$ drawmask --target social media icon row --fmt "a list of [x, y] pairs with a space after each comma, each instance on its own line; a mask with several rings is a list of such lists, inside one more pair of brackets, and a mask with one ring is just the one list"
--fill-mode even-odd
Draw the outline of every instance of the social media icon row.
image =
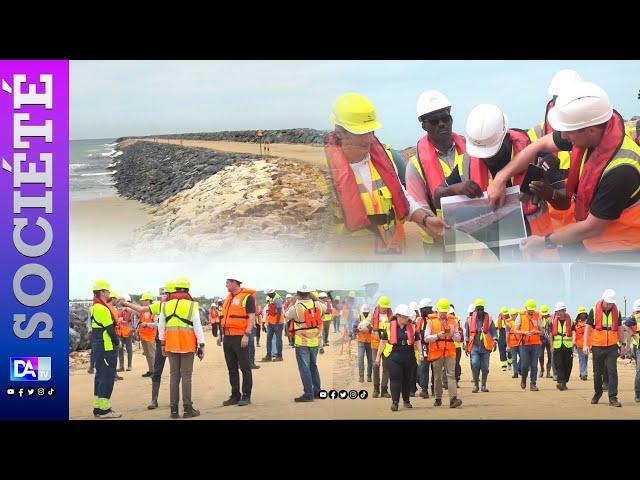
[[55, 395], [55, 387], [43, 388], [18, 388], [8, 387], [6, 390], [6, 394], [9, 396], [16, 396], [20, 397], [27, 396], [35, 396], [33, 395], [41, 396], [45, 396], [45, 395], [50, 397]]
[[324, 399], [328, 398], [333, 399], [339, 398], [340, 399], [358, 399], [356, 398], [364, 399], [368, 398], [368, 391], [363, 389], [359, 391], [353, 390], [348, 391], [344, 390], [336, 391], [338, 390], [331, 390], [327, 392], [326, 390], [320, 390], [319, 394], [319, 398]]

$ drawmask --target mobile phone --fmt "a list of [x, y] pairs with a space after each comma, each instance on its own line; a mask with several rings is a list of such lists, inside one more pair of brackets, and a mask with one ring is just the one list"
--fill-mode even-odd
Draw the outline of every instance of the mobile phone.
[[541, 167], [533, 164], [529, 164], [526, 172], [525, 177], [521, 185], [521, 191], [529, 194], [533, 195], [530, 189], [530, 183], [533, 181], [542, 181], [544, 178], [544, 174], [545, 170]]

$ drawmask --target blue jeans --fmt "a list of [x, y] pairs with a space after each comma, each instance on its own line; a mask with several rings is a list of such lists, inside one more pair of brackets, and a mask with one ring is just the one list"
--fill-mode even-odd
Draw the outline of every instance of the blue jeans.
[[522, 376], [522, 381], [526, 382], [530, 369], [531, 373], [531, 377], [530, 386], [536, 386], [538, 369], [538, 361], [541, 349], [541, 345], [521, 345], [519, 348], [519, 353], [521, 358], [520, 365], [520, 372]]
[[318, 347], [295, 346], [295, 351], [297, 363], [304, 390], [304, 396], [310, 399], [317, 395], [321, 389], [320, 381], [320, 377], [316, 362], [318, 353]]
[[418, 382], [422, 390], [428, 390], [429, 384], [429, 374], [430, 366], [429, 362], [425, 359], [420, 362], [418, 369]]
[[499, 336], [497, 341], [501, 367], [506, 367], [508, 364], [508, 359], [506, 350], [507, 344], [506, 333], [505, 329], [499, 329]]
[[511, 347], [510, 354], [511, 352], [512, 364], [513, 371], [515, 374], [519, 374], [520, 372], [521, 357], [519, 349], [520, 349], [520, 345], [515, 347]]
[[488, 375], [489, 371], [489, 366], [490, 352], [486, 351], [484, 347], [479, 348], [477, 345], [473, 345], [471, 353], [471, 362], [472, 374], [477, 375], [481, 370], [483, 374]]
[[585, 377], [585, 379], [588, 375], [588, 355], [584, 354], [581, 348], [576, 347], [575, 350], [577, 354], [579, 361], [579, 366], [580, 378]]
[[373, 364], [372, 359], [372, 354], [371, 343], [362, 342], [358, 342], [358, 354], [357, 358], [358, 364], [359, 377], [364, 377], [364, 358], [366, 353], [367, 361], [367, 378], [370, 379], [372, 375]]
[[[267, 356], [282, 357], [282, 338], [283, 324], [267, 324]], [[273, 346], [272, 344], [274, 335], [275, 337], [275, 351], [273, 351]]]
[[248, 338], [249, 343], [248, 344], [248, 351], [249, 361], [251, 364], [255, 364], [255, 329], [251, 333]]

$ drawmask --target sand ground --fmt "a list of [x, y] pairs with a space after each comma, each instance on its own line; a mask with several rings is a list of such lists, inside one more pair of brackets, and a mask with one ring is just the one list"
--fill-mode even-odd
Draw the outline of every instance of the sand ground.
[[[568, 391], [561, 392], [556, 389], [553, 379], [538, 379], [539, 392], [521, 390], [519, 380], [511, 378], [511, 371], [501, 372], [497, 352], [491, 355], [491, 368], [488, 384], [490, 392], [473, 394], [469, 361], [464, 355], [461, 360], [462, 374], [458, 396], [465, 402], [459, 409], [448, 409], [447, 390], [443, 397], [445, 407], [433, 407], [433, 399], [412, 398], [414, 409], [401, 409], [397, 412], [390, 412], [390, 399], [372, 399], [372, 383], [358, 383], [356, 354], [357, 346], [353, 341], [350, 350], [337, 339], [319, 357], [318, 362], [323, 389], [368, 390], [369, 399], [328, 399], [302, 404], [294, 403], [293, 398], [303, 392], [295, 360], [294, 350], [285, 343], [282, 363], [258, 363], [262, 368], [253, 371], [254, 379], [252, 405], [245, 407], [224, 407], [220, 404], [228, 397], [230, 392], [222, 348], [216, 346], [208, 328], [206, 328], [207, 347], [205, 359], [201, 362], [196, 359], [193, 382], [193, 402], [202, 414], [200, 419], [415, 419], [640, 419], [640, 404], [634, 403], [633, 384], [636, 366], [627, 360], [618, 360], [619, 395], [623, 408], [609, 407], [606, 393], [597, 406], [589, 404], [593, 394], [592, 367], [589, 362], [589, 381], [581, 381], [578, 376], [578, 359], [574, 357], [574, 367]], [[168, 364], [164, 371], [159, 401], [160, 408], [150, 411], [145, 408], [150, 399], [151, 380], [140, 376], [146, 369], [146, 361], [136, 346], [132, 371], [121, 373], [125, 380], [116, 382], [112, 399], [113, 408], [123, 413], [123, 419], [169, 419], [168, 386], [169, 379]], [[93, 376], [88, 374], [85, 365], [70, 372], [70, 419], [92, 419], [91, 409]], [[266, 339], [264, 335], [255, 358], [264, 356]], [[339, 337], [332, 333], [332, 340]]]

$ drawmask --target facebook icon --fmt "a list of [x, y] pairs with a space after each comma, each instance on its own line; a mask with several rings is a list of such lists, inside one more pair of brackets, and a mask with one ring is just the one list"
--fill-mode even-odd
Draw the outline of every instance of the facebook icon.
[[10, 357], [10, 381], [47, 381], [51, 379], [51, 357]]

